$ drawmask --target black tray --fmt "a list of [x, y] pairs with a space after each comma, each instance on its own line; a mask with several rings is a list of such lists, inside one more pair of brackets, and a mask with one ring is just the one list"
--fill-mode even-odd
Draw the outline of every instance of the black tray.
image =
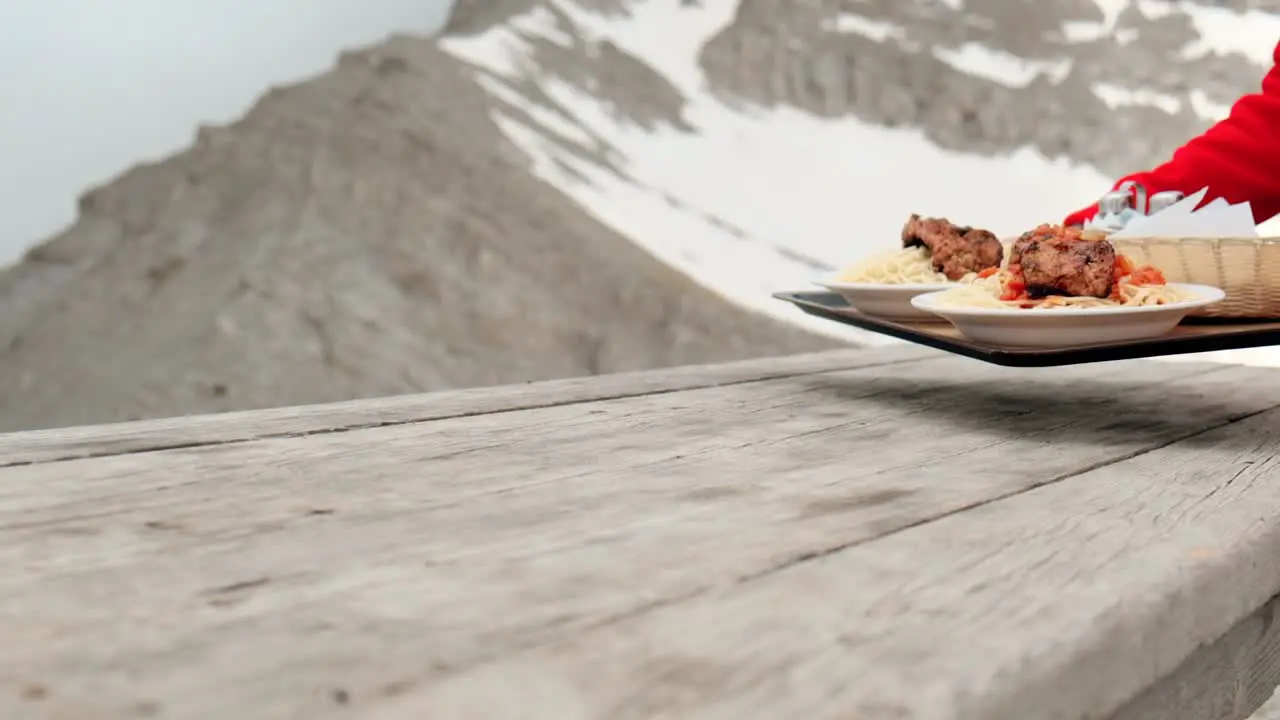
[[772, 297], [792, 303], [808, 314], [998, 365], [1013, 367], [1047, 367], [1266, 346], [1280, 345], [1280, 320], [1270, 319], [1251, 320], [1207, 318], [1186, 318], [1173, 332], [1157, 338], [1054, 349], [1033, 349], [1006, 347], [975, 342], [964, 337], [949, 323], [893, 321], [868, 316], [855, 310], [839, 294], [820, 291], [816, 292], [777, 292]]

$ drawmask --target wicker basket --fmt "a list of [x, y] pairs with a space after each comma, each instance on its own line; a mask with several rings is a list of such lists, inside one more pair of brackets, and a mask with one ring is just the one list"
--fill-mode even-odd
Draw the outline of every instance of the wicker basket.
[[1210, 317], [1262, 318], [1280, 317], [1280, 238], [1161, 238], [1109, 239], [1118, 251], [1128, 256], [1139, 265], [1151, 265], [1160, 269], [1168, 281], [1193, 283], [1219, 287], [1225, 291], [1227, 297], [1219, 303], [1194, 311], [1192, 315]]

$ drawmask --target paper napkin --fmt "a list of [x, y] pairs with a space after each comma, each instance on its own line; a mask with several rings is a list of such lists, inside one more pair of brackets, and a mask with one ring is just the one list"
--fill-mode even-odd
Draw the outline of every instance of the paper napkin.
[[1249, 202], [1231, 204], [1220, 197], [1197, 209], [1208, 191], [1206, 187], [1175, 204], [1153, 215], [1134, 217], [1121, 229], [1111, 233], [1110, 238], [1169, 237], [1198, 238], [1216, 238], [1220, 237], [1243, 238], [1259, 237]]

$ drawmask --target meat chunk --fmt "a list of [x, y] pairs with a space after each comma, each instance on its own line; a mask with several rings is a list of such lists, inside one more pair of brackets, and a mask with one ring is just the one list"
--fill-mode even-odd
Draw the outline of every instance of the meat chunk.
[[1010, 253], [1010, 267], [1019, 267], [1029, 297], [1039, 298], [1051, 295], [1106, 298], [1111, 294], [1113, 288], [1117, 255], [1113, 245], [1105, 240], [1090, 240], [1082, 238], [1080, 229], [1049, 225], [1043, 225], [1024, 234], [1014, 243]]
[[957, 226], [944, 219], [934, 218], [922, 218], [917, 214], [912, 214], [902, 230], [903, 247], [924, 246], [929, 250], [935, 270], [943, 273], [951, 280], [958, 280], [971, 272], [979, 272], [990, 267], [999, 267], [1003, 258], [1004, 247], [995, 236], [988, 231], [964, 226]]

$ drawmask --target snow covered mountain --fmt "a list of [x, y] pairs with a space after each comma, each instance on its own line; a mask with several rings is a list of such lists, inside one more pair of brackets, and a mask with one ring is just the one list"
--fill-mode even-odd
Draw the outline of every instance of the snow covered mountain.
[[1062, 215], [1104, 192], [1114, 174], [1149, 165], [1221, 115], [1235, 97], [1256, 88], [1280, 28], [1280, 4], [1082, 0], [459, 0], [441, 38], [400, 37], [343, 56], [331, 72], [295, 86], [272, 89], [240, 122], [201, 130], [189, 151], [134, 169], [81, 198], [79, 221], [0, 276], [0, 430], [312, 402], [791, 352], [880, 339], [815, 321], [768, 297], [774, 290], [806, 287], [815, 274], [893, 243], [910, 212], [943, 215], [1008, 235]]
[[805, 286], [816, 272], [893, 242], [910, 212], [935, 213], [1011, 235], [1095, 200], [1116, 174], [1145, 168], [1225, 113], [1235, 97], [1256, 89], [1280, 31], [1280, 20], [1252, 4], [1109, 0], [964, 0], [552, 0], [492, 6], [482, 0], [461, 0], [442, 47], [474, 67], [476, 78], [493, 98], [493, 116], [508, 138], [529, 156], [533, 172], [627, 237], [737, 302], [828, 332], [829, 324], [800, 318], [768, 297], [773, 289]]

